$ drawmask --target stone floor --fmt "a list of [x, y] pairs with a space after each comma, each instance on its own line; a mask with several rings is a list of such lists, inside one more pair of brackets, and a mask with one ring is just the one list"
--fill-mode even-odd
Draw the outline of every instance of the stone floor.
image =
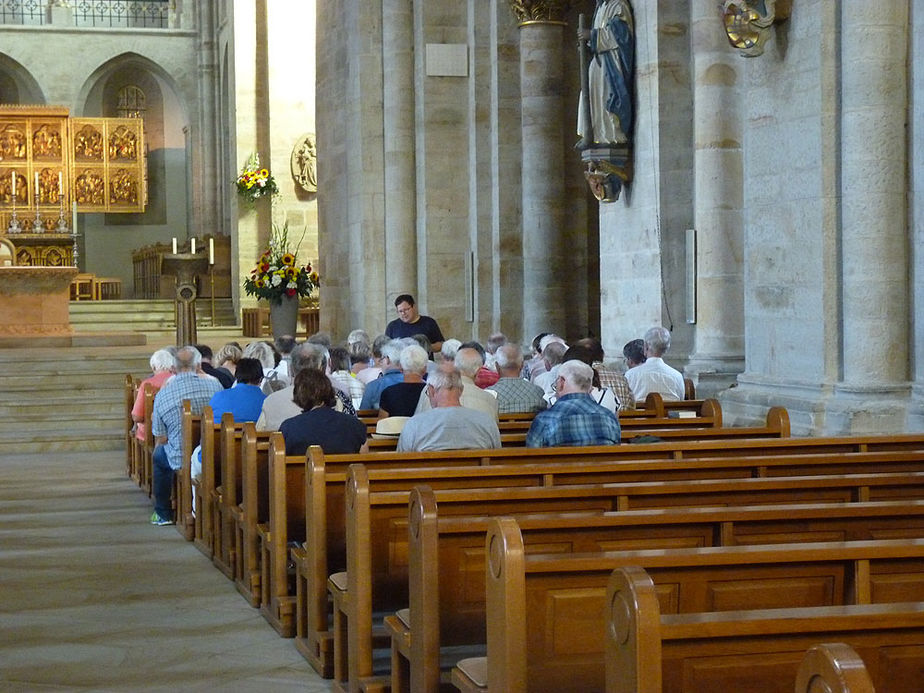
[[81, 453], [6, 455], [0, 458], [0, 691], [329, 691], [329, 683], [319, 678], [295, 649], [292, 641], [280, 638], [256, 611], [248, 606], [227, 579], [172, 527], [150, 526], [151, 502], [125, 475], [123, 452]]

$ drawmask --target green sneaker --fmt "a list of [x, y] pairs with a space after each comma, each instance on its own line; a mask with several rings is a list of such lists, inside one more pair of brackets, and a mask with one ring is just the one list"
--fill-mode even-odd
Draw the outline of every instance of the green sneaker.
[[173, 524], [172, 520], [168, 520], [163, 518], [155, 511], [152, 515], [150, 521], [152, 525], [163, 526]]

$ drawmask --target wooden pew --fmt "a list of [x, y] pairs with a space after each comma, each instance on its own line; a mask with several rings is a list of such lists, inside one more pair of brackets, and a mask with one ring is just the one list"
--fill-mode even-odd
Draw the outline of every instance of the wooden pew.
[[174, 513], [177, 531], [188, 541], [192, 541], [194, 537], [195, 518], [192, 512], [192, 486], [190, 460], [195, 442], [201, 439], [201, 416], [192, 414], [190, 400], [184, 400], [182, 404], [181, 425], [181, 469], [174, 474], [175, 502]]
[[[791, 429], [788, 414], [784, 408], [774, 407], [768, 411], [766, 426], [742, 427], [699, 427], [696, 420], [692, 420], [694, 425], [688, 425], [689, 419], [674, 418], [656, 419], [641, 419], [651, 424], [632, 424], [621, 432], [622, 443], [631, 442], [634, 438], [649, 437], [667, 441], [718, 439], [733, 441], [747, 439], [778, 438], [790, 438]], [[528, 429], [524, 422], [510, 422], [505, 430], [500, 431], [502, 447], [521, 447], [525, 445]], [[397, 438], [369, 439], [368, 443], [370, 451], [383, 451], [396, 450]]]
[[138, 469], [141, 457], [141, 449], [140, 442], [134, 432], [134, 422], [131, 414], [141, 381], [130, 374], [126, 374], [123, 383], [123, 400], [124, 412], [123, 431], [126, 448], [126, 474], [137, 483], [139, 478]]
[[[240, 476], [241, 480], [241, 496], [239, 504], [234, 504], [234, 498], [229, 495], [225, 508], [230, 519], [234, 550], [234, 577], [236, 588], [252, 606], [257, 607], [262, 603], [262, 579], [260, 525], [268, 523], [269, 487], [269, 440], [272, 432], [257, 432], [253, 422], [245, 422], [242, 427]], [[236, 478], [232, 462], [229, 466], [228, 479]], [[236, 484], [227, 488], [236, 488]]]
[[803, 658], [796, 675], [795, 693], [813, 693], [820, 691], [831, 693], [875, 693], [872, 681], [863, 661], [854, 649], [844, 643], [824, 643], [811, 647]]
[[[629, 566], [615, 570], [608, 583], [606, 598], [606, 687], [607, 693], [739, 690], [743, 684], [751, 690], [846, 691], [865, 693], [874, 689], [891, 693], [920, 692], [920, 672], [924, 664], [924, 602], [908, 602], [662, 615], [657, 586], [641, 567]], [[839, 666], [818, 651], [802, 654], [817, 642], [835, 640], [848, 644], [848, 666]], [[843, 649], [837, 647], [838, 661], [843, 661]], [[863, 669], [863, 660], [875, 666]]]
[[[327, 585], [334, 604], [334, 682], [350, 681], [351, 690], [359, 681], [365, 690], [371, 687], [373, 641], [375, 634], [372, 613], [397, 609], [408, 602], [403, 601], [408, 582], [405, 562], [394, 558], [408, 555], [405, 532], [408, 492], [391, 491], [371, 492], [368, 474], [362, 464], [351, 467], [346, 493], [346, 575], [333, 575]], [[871, 474], [859, 480], [842, 477], [811, 477], [784, 479], [740, 479], [709, 483], [705, 494], [699, 481], [564, 486], [556, 488], [529, 487], [480, 489], [444, 488], [438, 492], [443, 514], [492, 516], [508, 514], [574, 510], [600, 512], [631, 504], [617, 499], [618, 495], [654, 490], [654, 507], [670, 507], [679, 501], [683, 519], [692, 505], [744, 505], [792, 500], [838, 502], [861, 496], [860, 485], [881, 481]], [[690, 537], [684, 533], [682, 521], [673, 523], [661, 544], [654, 538], [663, 536], [652, 530], [650, 535], [636, 533], [632, 541], [651, 549], [683, 545], [707, 545], [717, 541], [712, 536], [721, 531], [733, 537], [730, 523], [704, 531], [700, 526]], [[468, 538], [468, 545], [453, 556], [449, 564], [457, 566], [480, 552], [479, 547], [487, 526], [481, 525]], [[838, 538], [837, 531], [830, 527], [827, 535], [820, 528], [816, 532], [803, 532], [802, 541]], [[915, 498], [924, 498], [923, 476], [919, 472], [914, 486], [904, 486]], [[767, 534], [754, 541], [780, 541], [780, 537]], [[909, 479], [893, 477], [888, 483], [906, 484]], [[862, 527], [855, 529], [853, 536], [868, 536]], [[893, 523], [892, 531], [903, 532], [903, 523]], [[920, 523], [910, 535], [923, 536]], [[790, 524], [789, 533], [795, 541], [796, 527]], [[471, 586], [457, 586], [468, 594]], [[349, 661], [349, 677], [342, 665]], [[549, 539], [552, 545], [569, 542]], [[611, 549], [619, 543], [613, 535]], [[787, 530], [776, 528], [785, 537]]]
[[[678, 549], [659, 551], [593, 552], [566, 555], [526, 554], [515, 519], [500, 518], [493, 520], [485, 542], [486, 564], [487, 659], [476, 667], [462, 661], [453, 669], [452, 680], [462, 691], [488, 690], [515, 693], [531, 690], [584, 691], [604, 688], [605, 595], [610, 573], [619, 567], [640, 566], [646, 569], [657, 588], [653, 591], [663, 610], [674, 614], [737, 611], [757, 604], [768, 610], [808, 604], [815, 608], [843, 604], [880, 604], [920, 600], [924, 593], [924, 540], [914, 539]], [[683, 664], [664, 657], [664, 671], [683, 672]], [[693, 690], [723, 690], [722, 686], [702, 684]], [[708, 613], [708, 618], [727, 619], [727, 614]], [[615, 626], [623, 640], [624, 627]], [[799, 646], [799, 659], [808, 645]], [[476, 679], [486, 670], [486, 681]], [[660, 631], [664, 641], [664, 621]]]
[[[652, 549], [821, 541], [853, 541], [889, 537], [924, 537], [924, 501], [891, 501], [871, 503], [777, 505], [602, 513], [535, 513], [516, 516], [526, 551], [556, 547], [562, 552], [589, 550]], [[489, 526], [489, 515], [438, 517], [435, 492], [425, 486], [412, 491], [409, 507], [408, 558], [409, 608], [385, 619], [392, 641], [392, 664], [391, 693], [439, 691], [441, 646], [475, 645], [484, 642], [485, 623], [483, 569], [484, 536]]]
[[200, 417], [200, 432], [201, 472], [198, 479], [190, 478], [191, 489], [195, 489], [195, 497], [193, 517], [193, 544], [210, 559], [214, 556], [215, 550], [214, 528], [216, 523], [216, 486], [220, 484], [221, 472], [219, 466], [218, 441], [222, 422], [215, 422], [212, 408], [205, 404]]
[[235, 563], [240, 549], [235, 542], [235, 515], [242, 502], [242, 455], [241, 448], [243, 425], [235, 422], [231, 413], [225, 411], [219, 424], [218, 443], [218, 463], [212, 507], [211, 530], [213, 547], [212, 560], [214, 565], [227, 577], [233, 581], [235, 577]]
[[[390, 470], [379, 482], [394, 481], [391, 488], [408, 490], [419, 483], [439, 484], [436, 479], [459, 476], [451, 466], [490, 465], [468, 470], [469, 486], [532, 484], [565, 484], [598, 483], [609, 479], [634, 483], [655, 476], [660, 479], [696, 479], [856, 473], [871, 469], [904, 474], [920, 469], [924, 454], [924, 437], [910, 436], [898, 438], [863, 438], [801, 439], [756, 441], [741, 441], [742, 459], [727, 458], [731, 449], [726, 442], [692, 443], [585, 448], [517, 449], [423, 453], [325, 456], [319, 448], [310, 449], [306, 463], [312, 467], [307, 473], [309, 489], [305, 525], [313, 538], [305, 549], [292, 552], [296, 567], [297, 622], [296, 646], [320, 674], [330, 676], [333, 672], [331, 634], [327, 616], [327, 577], [345, 566], [342, 485], [346, 479], [348, 465], [357, 462], [367, 463], [371, 479], [378, 473], [374, 469], [403, 468]], [[650, 506], [662, 502], [657, 496], [671, 491], [655, 485], [635, 488], [618, 502], [620, 509], [629, 509], [629, 502]], [[712, 494], [711, 503], [720, 503], [726, 487], [703, 485], [697, 490], [701, 497]], [[764, 502], [785, 502], [794, 493], [791, 481], [776, 497]], [[871, 497], [881, 498], [898, 492], [884, 486]], [[863, 489], [859, 500], [870, 500], [870, 491]], [[666, 455], [671, 459], [645, 459], [645, 455], [656, 457]], [[464, 483], [457, 479], [445, 483], [460, 486]], [[614, 462], [604, 462], [608, 458], [625, 458]], [[851, 452], [860, 448], [871, 452]]]
[[139, 473], [139, 484], [150, 498], [152, 491], [153, 465], [153, 452], [156, 447], [152, 431], [151, 421], [153, 414], [153, 404], [155, 395], [159, 389], [147, 382], [143, 387], [144, 395], [144, 411], [145, 433], [142, 445], [142, 461]]
[[279, 431], [271, 433], [268, 454], [268, 500], [267, 523], [258, 523], [261, 569], [261, 612], [277, 632], [284, 637], [293, 637], [295, 633], [295, 607], [296, 601], [294, 583], [290, 588], [287, 569], [289, 553], [288, 546], [290, 541], [302, 544], [305, 540], [305, 477], [306, 469], [303, 457], [287, 457], [285, 453], [285, 441]]

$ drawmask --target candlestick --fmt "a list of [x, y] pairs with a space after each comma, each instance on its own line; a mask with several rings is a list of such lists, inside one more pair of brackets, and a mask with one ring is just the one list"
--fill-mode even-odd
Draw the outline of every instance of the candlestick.
[[195, 254], [196, 250], [196, 243], [195, 238], [191, 238], [190, 241], [190, 250], [191, 254]]
[[177, 239], [174, 237], [172, 240], [172, 254], [177, 254]]
[[209, 238], [209, 264], [213, 266], [215, 261], [214, 254], [214, 238]]

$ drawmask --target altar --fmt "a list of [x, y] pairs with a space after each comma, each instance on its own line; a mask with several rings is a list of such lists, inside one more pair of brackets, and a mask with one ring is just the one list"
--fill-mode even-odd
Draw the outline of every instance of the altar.
[[6, 266], [0, 268], [0, 337], [69, 336], [73, 334], [69, 316], [69, 291], [71, 282], [78, 272], [77, 267], [50, 267]]

